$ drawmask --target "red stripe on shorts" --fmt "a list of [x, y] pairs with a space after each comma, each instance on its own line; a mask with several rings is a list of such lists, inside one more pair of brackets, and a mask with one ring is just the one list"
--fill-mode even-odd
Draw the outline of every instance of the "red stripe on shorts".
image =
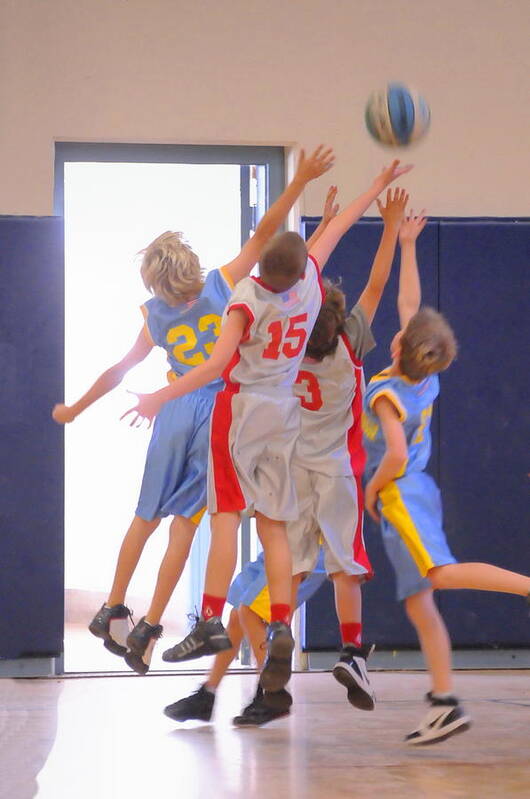
[[229, 442], [229, 435], [232, 422], [232, 399], [234, 395], [234, 391], [219, 391], [216, 396], [212, 415], [210, 443], [212, 456], [213, 478], [216, 500], [217, 512], [228, 512], [245, 510], [246, 504], [231, 456]]
[[354, 475], [357, 491], [357, 505], [358, 511], [357, 526], [354, 534], [353, 545], [353, 557], [355, 562], [367, 569], [367, 573], [363, 576], [367, 580], [372, 578], [374, 574], [365, 546], [363, 531], [364, 497], [362, 485], [362, 477], [359, 475]]

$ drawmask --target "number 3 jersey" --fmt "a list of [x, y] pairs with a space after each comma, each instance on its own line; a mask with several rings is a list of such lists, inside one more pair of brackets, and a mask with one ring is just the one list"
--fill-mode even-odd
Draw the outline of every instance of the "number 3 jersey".
[[408, 451], [407, 463], [400, 476], [424, 470], [431, 455], [431, 440], [430, 425], [432, 414], [432, 405], [439, 392], [439, 380], [437, 375], [432, 375], [416, 384], [403, 377], [390, 375], [387, 368], [371, 379], [367, 388], [364, 404], [363, 424], [364, 442], [367, 453], [367, 478], [371, 477], [381, 461], [386, 451], [386, 444], [379, 420], [373, 409], [377, 398], [386, 397], [396, 409], [405, 433]]
[[[224, 269], [214, 269], [208, 273], [201, 293], [195, 300], [172, 307], [159, 297], [153, 297], [142, 306], [145, 322], [145, 333], [149, 341], [165, 349], [170, 367], [168, 377], [172, 380], [207, 360], [219, 335], [223, 313], [231, 295], [233, 283]], [[222, 386], [222, 382], [219, 378], [208, 385], [217, 392]]]
[[375, 345], [369, 324], [361, 307], [357, 304], [346, 319], [344, 332], [339, 338], [337, 349], [321, 361], [305, 358], [296, 379], [295, 392], [301, 402], [301, 434], [297, 445], [296, 462], [304, 468], [334, 477], [361, 475], [364, 469], [365, 456], [362, 444], [361, 420], [363, 395], [365, 386], [362, 359]]
[[227, 390], [270, 394], [277, 393], [291, 394], [300, 363], [304, 355], [307, 340], [318, 315], [323, 300], [323, 292], [319, 269], [313, 258], [309, 256], [303, 277], [286, 292], [277, 292], [269, 287], [259, 278], [253, 277], [245, 278], [237, 284], [225, 313], [229, 314], [232, 310], [241, 309], [247, 314], [247, 325], [239, 346], [223, 375]]

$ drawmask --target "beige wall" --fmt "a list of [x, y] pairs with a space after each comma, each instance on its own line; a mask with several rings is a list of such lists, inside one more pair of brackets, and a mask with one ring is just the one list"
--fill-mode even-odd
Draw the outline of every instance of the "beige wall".
[[[358, 192], [389, 156], [370, 140], [363, 126], [363, 102], [371, 89], [395, 78], [411, 82], [423, 91], [432, 106], [433, 126], [427, 140], [405, 156], [418, 166], [407, 182], [418, 206], [425, 204], [432, 214], [530, 215], [530, 0], [283, 0], [69, 0], [2, 0], [0, 27], [0, 213], [48, 214], [52, 212], [53, 140], [313, 144], [323, 140], [335, 146], [339, 162], [329, 179], [340, 184], [343, 200]], [[325, 185], [307, 190], [304, 211], [318, 214]]]

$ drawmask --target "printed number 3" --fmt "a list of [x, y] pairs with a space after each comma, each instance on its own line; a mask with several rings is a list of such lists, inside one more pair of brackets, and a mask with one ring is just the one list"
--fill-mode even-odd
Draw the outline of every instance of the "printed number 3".
[[262, 354], [263, 358], [268, 359], [277, 360], [282, 352], [288, 358], [296, 357], [301, 351], [305, 343], [307, 336], [307, 330], [303, 327], [296, 327], [307, 321], [307, 312], [290, 318], [287, 330], [284, 335], [283, 325], [282, 321], [278, 320], [271, 323], [268, 328], [268, 332], [271, 338], [269, 343]]
[[322, 396], [318, 380], [316, 376], [312, 372], [301, 370], [298, 375], [296, 380], [296, 384], [301, 386], [308, 396], [304, 395], [299, 395], [302, 407], [307, 410], [313, 411], [317, 411], [322, 407], [323, 403]]

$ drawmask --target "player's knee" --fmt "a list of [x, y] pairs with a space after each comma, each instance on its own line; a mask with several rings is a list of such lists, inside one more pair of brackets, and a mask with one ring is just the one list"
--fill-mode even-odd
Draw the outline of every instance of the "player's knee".
[[414, 625], [416, 620], [417, 615], [417, 609], [415, 600], [415, 596], [408, 596], [404, 601], [404, 608], [407, 616], [410, 622]]
[[246, 620], [252, 619], [252, 617], [256, 615], [249, 606], [241, 604], [237, 611], [239, 620], [244, 625]]
[[228, 624], [229, 631], [233, 631], [238, 632], [242, 630], [241, 620], [239, 614], [239, 609], [233, 607], [230, 613]]
[[433, 589], [442, 589], [446, 587], [446, 582], [444, 578], [444, 567], [434, 567], [429, 570], [427, 577], [431, 583]]
[[344, 571], [337, 571], [329, 574], [329, 578], [334, 582], [344, 582], [357, 584], [361, 584], [362, 580], [363, 580], [362, 576], [355, 574], [350, 574]]

